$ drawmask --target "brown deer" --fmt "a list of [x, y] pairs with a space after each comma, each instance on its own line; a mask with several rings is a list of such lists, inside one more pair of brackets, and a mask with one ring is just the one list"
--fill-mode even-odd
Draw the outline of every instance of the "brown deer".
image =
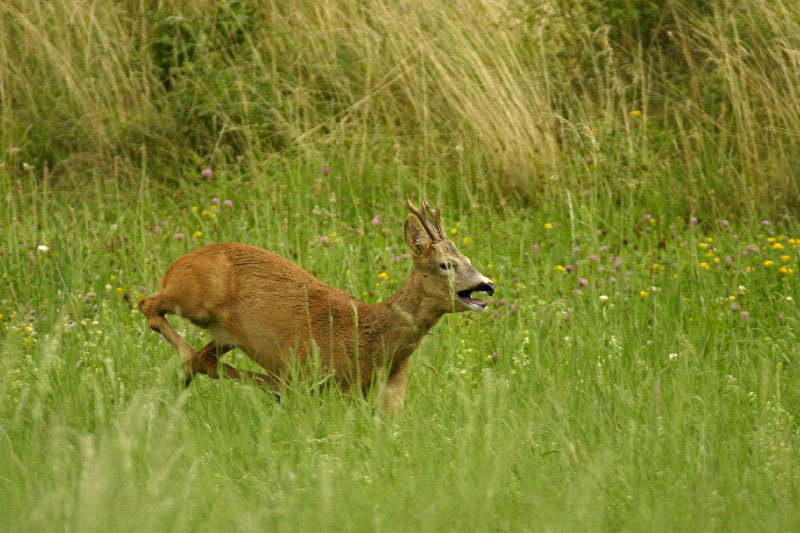
[[[187, 384], [195, 374], [202, 373], [212, 377], [245, 378], [274, 389], [289, 380], [293, 362], [308, 365], [317, 364], [319, 370], [339, 383], [343, 390], [359, 386], [364, 392], [373, 384], [378, 384], [385, 395], [386, 410], [396, 411], [402, 408], [410, 364], [410, 356], [440, 317], [447, 312], [483, 311], [488, 303], [472, 296], [473, 291], [493, 294], [495, 284], [473, 268], [469, 259], [458, 251], [443, 231], [439, 209], [433, 209], [423, 198], [422, 209], [418, 209], [407, 199], [407, 205], [411, 212], [405, 223], [405, 240], [413, 255], [413, 267], [402, 287], [383, 303], [367, 304], [336, 288], [326, 285], [298, 266], [271, 252], [245, 244], [223, 243], [208, 245], [182, 256], [172, 264], [162, 279], [160, 293], [140, 299], [139, 308], [149, 321], [149, 326], [176, 348], [184, 364], [184, 377]], [[198, 351], [193, 350], [165, 319], [165, 314], [176, 314], [209, 331], [213, 340]], [[237, 346], [265, 370], [264, 374], [241, 370], [218, 362], [218, 357]]]

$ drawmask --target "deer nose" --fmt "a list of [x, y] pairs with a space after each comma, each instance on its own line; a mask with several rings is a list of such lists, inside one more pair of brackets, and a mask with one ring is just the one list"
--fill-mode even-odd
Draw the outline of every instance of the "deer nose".
[[475, 290], [475, 291], [480, 292], [484, 292], [489, 295], [493, 295], [495, 289], [495, 285], [492, 281], [481, 282]]

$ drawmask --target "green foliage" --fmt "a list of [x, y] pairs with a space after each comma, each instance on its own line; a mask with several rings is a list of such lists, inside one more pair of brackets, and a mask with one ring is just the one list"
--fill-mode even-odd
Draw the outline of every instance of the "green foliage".
[[[340, 2], [260, 3], [209, 0], [200, 4], [153, 2], [94, 7], [90, 2], [14, 2], [3, 5], [0, 71], [0, 154], [16, 176], [25, 175], [24, 165], [49, 168], [61, 181], [80, 180], [94, 169], [137, 177], [147, 167], [171, 183], [201, 165], [245, 162], [253, 168], [299, 157], [309, 163], [334, 154], [361, 161], [383, 161], [380, 173], [398, 156], [421, 179], [455, 168], [478, 189], [490, 175], [492, 192], [501, 203], [549, 200], [553, 175], [570, 182], [572, 194], [596, 193], [606, 187], [627, 195], [617, 177], [643, 174], [633, 187], [643, 202], [664, 182], [701, 209], [755, 214], [769, 205], [780, 211], [795, 209], [800, 197], [796, 177], [800, 123], [798, 68], [791, 52], [799, 47], [800, 13], [796, 4], [616, 1], [537, 4], [510, 2], [504, 6], [473, 0], [465, 7]], [[586, 160], [594, 161], [610, 179], [597, 180], [595, 170], [587, 173]]]
[[[279, 404], [254, 385], [198, 377], [187, 390], [178, 384], [180, 362], [174, 350], [150, 331], [135, 305], [176, 257], [207, 242], [234, 240], [260, 244], [294, 260], [324, 280], [373, 303], [398, 289], [409, 269], [402, 236], [404, 209], [393, 186], [359, 187], [357, 162], [338, 162], [326, 177], [317, 165], [274, 167], [255, 180], [241, 172], [218, 168], [200, 184], [186, 178], [174, 189], [146, 173], [130, 184], [97, 176], [82, 190], [60, 190], [42, 177], [24, 182], [0, 173], [0, 197], [7, 199], [0, 218], [0, 513], [8, 530], [286, 530], [309, 529], [364, 530], [694, 530], [709, 527], [724, 531], [797, 530], [800, 430], [798, 357], [800, 228], [795, 220], [689, 219], [674, 215], [668, 189], [661, 191], [656, 211], [644, 211], [634, 196], [573, 196], [562, 182], [562, 201], [533, 210], [511, 205], [500, 211], [465, 189], [447, 190], [448, 175], [430, 180], [426, 187], [446, 191], [443, 207], [445, 230], [480, 270], [496, 279], [499, 287], [488, 313], [443, 317], [415, 354], [405, 413], [393, 420], [373, 411], [368, 401], [298, 382]], [[202, 345], [205, 334], [175, 317], [170, 319], [194, 345]], [[235, 350], [226, 361], [242, 368], [249, 364]], [[413, 179], [401, 191], [414, 196]], [[401, 160], [390, 175], [403, 175]]]

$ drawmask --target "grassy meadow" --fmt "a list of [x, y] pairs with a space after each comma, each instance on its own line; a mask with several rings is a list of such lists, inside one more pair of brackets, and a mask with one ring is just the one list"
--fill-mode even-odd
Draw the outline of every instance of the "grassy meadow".
[[[670, 2], [665, 8], [647, 1], [509, 2], [471, 0], [454, 8], [423, 3], [319, 1], [312, 2], [178, 1], [9, 0], [0, 11], [0, 531], [792, 531], [800, 528], [800, 222], [800, 8], [793, 2]], [[499, 286], [487, 312], [444, 316], [414, 355], [404, 413], [389, 419], [364, 399], [298, 382], [280, 402], [251, 384], [199, 377], [183, 389], [176, 351], [151, 331], [135, 305], [178, 256], [206, 243], [234, 240], [269, 248], [365, 301], [380, 302], [399, 288], [411, 265], [403, 239], [404, 199], [425, 196], [442, 206], [445, 228], [461, 251]], [[204, 343], [204, 332], [172, 317], [195, 347]], [[250, 363], [236, 350], [224, 360], [246, 369]]]

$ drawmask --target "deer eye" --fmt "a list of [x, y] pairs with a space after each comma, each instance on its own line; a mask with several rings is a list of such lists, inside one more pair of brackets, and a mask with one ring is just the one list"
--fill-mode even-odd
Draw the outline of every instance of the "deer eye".
[[452, 263], [448, 262], [444, 263], [442, 263], [438, 266], [443, 270], [449, 270], [453, 269], [453, 267]]

